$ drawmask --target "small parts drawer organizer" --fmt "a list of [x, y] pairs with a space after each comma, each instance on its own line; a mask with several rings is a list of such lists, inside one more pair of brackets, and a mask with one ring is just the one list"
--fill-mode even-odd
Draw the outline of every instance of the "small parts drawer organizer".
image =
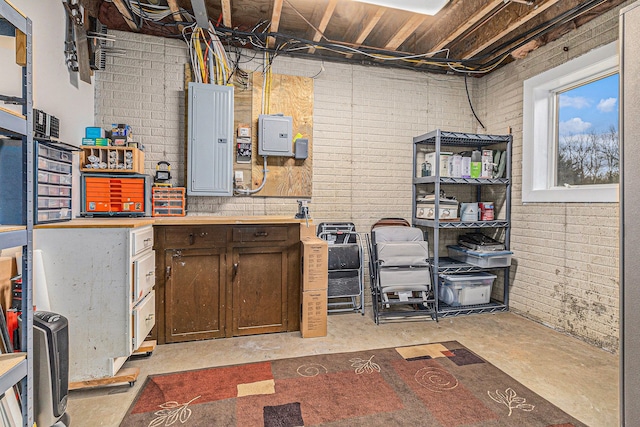
[[82, 216], [144, 216], [147, 209], [146, 201], [150, 185], [149, 177], [145, 175], [126, 175], [92, 174], [84, 173], [82, 177]]
[[80, 162], [81, 171], [86, 172], [109, 172], [144, 173], [144, 152], [137, 148], [133, 147], [105, 146], [103, 147], [95, 146], [90, 147], [82, 147], [82, 152]]
[[37, 208], [35, 218], [36, 223], [41, 223], [70, 220], [72, 215], [72, 152], [61, 143], [56, 144], [37, 141], [36, 148], [38, 169], [37, 178], [36, 204]]
[[185, 206], [185, 188], [157, 187], [152, 187], [152, 204], [153, 208], [152, 213], [153, 216], [185, 216], [186, 211]]

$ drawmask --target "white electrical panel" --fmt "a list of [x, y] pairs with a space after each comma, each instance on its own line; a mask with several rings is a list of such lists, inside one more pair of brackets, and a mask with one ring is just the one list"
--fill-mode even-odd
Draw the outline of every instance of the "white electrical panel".
[[275, 156], [294, 157], [292, 146], [293, 133], [292, 116], [274, 115], [259, 115], [258, 132], [258, 154], [262, 156]]
[[235, 147], [234, 140], [233, 111], [233, 86], [227, 86], [197, 83], [189, 83], [188, 128], [188, 139], [187, 194], [194, 196], [233, 196], [233, 155]]

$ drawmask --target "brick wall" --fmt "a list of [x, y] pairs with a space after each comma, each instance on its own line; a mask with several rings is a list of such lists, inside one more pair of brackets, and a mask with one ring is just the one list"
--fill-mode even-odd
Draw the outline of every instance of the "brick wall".
[[[313, 192], [310, 210], [316, 224], [325, 221], [352, 221], [360, 232], [367, 231], [373, 222], [384, 216], [411, 218], [412, 137], [436, 129], [482, 132], [469, 109], [463, 79], [458, 76], [438, 75], [279, 57], [274, 62], [273, 73], [316, 77], [314, 81]], [[514, 134], [514, 164], [512, 249], [516, 252], [511, 287], [511, 306], [516, 312], [614, 351], [618, 348], [617, 204], [589, 204], [525, 205], [521, 204], [522, 86], [523, 80], [590, 49], [617, 38], [617, 13], [610, 12], [554, 43], [482, 79], [470, 79], [469, 86], [475, 108], [490, 133], [504, 133], [512, 126]], [[185, 44], [179, 41], [115, 31], [116, 46], [128, 49], [126, 58], [109, 58], [106, 70], [96, 74], [96, 125], [126, 122], [133, 126], [136, 136], [146, 147], [146, 173], [153, 174], [157, 161], [169, 160], [178, 185], [185, 184], [184, 165], [185, 126], [184, 121], [184, 65], [188, 60]], [[298, 207], [294, 199], [254, 197], [189, 197], [188, 206], [190, 214], [237, 215], [294, 215]], [[260, 64], [254, 61], [243, 66], [248, 72], [257, 69]], [[572, 47], [566, 54], [561, 48], [568, 43]]]
[[479, 114], [490, 133], [501, 133], [509, 126], [513, 128], [514, 141], [513, 162], [513, 194], [511, 243], [516, 265], [512, 272], [510, 307], [513, 311], [617, 353], [619, 344], [619, 212], [617, 203], [522, 203], [522, 179], [523, 81], [581, 55], [595, 48], [618, 39], [618, 9], [606, 13], [558, 40], [540, 48], [522, 60], [516, 61], [475, 82]]
[[[317, 75], [314, 81], [313, 189], [310, 211], [316, 223], [324, 221], [353, 221], [359, 231], [366, 231], [374, 221], [384, 216], [411, 217], [412, 137], [439, 127], [465, 131], [472, 131], [473, 119], [467, 103], [463, 80], [454, 76], [435, 76], [411, 72], [297, 59], [281, 56], [274, 61], [273, 73], [312, 77]], [[128, 123], [132, 125], [136, 138], [146, 146], [145, 164], [146, 172], [153, 175], [157, 161], [166, 160], [171, 163], [176, 185], [185, 185], [184, 164], [184, 65], [188, 60], [185, 44], [180, 41], [113, 31], [117, 38], [116, 46], [127, 50], [126, 58], [108, 58], [107, 69], [96, 73], [96, 124], [107, 127], [112, 123]], [[289, 198], [251, 197], [190, 197], [187, 204], [190, 214], [239, 215], [294, 215], [297, 210], [297, 200]], [[260, 67], [260, 60], [243, 65], [245, 70], [252, 71]]]

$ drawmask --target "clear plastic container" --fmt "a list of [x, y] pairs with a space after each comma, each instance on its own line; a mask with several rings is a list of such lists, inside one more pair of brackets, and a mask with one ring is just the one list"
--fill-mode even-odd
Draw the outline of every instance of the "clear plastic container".
[[451, 245], [446, 247], [448, 248], [449, 257], [461, 262], [483, 268], [490, 268], [507, 267], [511, 265], [511, 259], [513, 252], [509, 251], [489, 251], [485, 252], [473, 251], [459, 246]]
[[482, 272], [473, 274], [447, 275], [441, 275], [438, 291], [438, 296], [439, 300], [450, 306], [461, 306], [483, 304], [489, 303], [492, 289], [493, 283], [497, 276], [489, 273]]

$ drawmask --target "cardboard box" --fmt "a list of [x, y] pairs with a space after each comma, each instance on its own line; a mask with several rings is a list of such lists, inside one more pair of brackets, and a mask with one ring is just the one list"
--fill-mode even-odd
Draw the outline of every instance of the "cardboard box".
[[302, 287], [302, 291], [321, 290], [328, 288], [328, 243], [324, 240], [314, 236], [301, 239], [302, 245], [302, 274], [303, 280]]
[[313, 224], [312, 220], [309, 220], [308, 227], [306, 221], [303, 220], [300, 224], [300, 240], [311, 237], [316, 237], [316, 229], [314, 225]]
[[322, 337], [327, 335], [327, 300], [328, 298], [327, 289], [321, 290], [303, 291], [302, 296], [301, 333], [303, 338]]
[[[458, 219], [458, 202], [452, 203], [440, 201], [439, 213], [438, 218], [442, 220], [454, 220]], [[434, 202], [428, 203], [416, 203], [416, 218], [425, 219], [435, 219], [436, 213], [436, 206]]]
[[82, 145], [85, 146], [109, 146], [110, 144], [110, 140], [106, 138], [83, 138], [82, 141]]
[[[446, 177], [450, 176], [449, 171], [449, 160], [453, 153], [451, 152], [440, 152], [439, 175], [441, 177]], [[436, 175], [436, 152], [430, 152], [425, 154], [425, 161], [431, 163], [431, 170], [432, 175]]]
[[85, 137], [88, 138], [95, 138], [97, 139], [101, 138], [105, 138], [105, 130], [99, 127], [86, 127], [85, 130]]

